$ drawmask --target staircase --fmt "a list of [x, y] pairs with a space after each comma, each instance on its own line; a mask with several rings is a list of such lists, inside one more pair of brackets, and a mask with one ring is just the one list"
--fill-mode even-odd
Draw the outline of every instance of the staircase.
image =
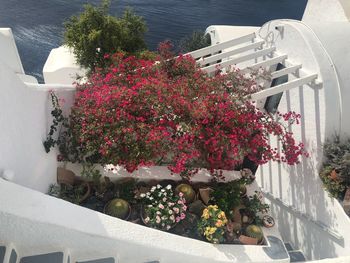
[[[196, 60], [203, 70], [209, 74], [213, 74], [219, 69], [224, 73], [239, 67], [240, 72], [244, 74], [252, 72], [257, 70], [262, 69], [269, 75], [270, 81], [263, 83], [258, 83], [264, 88], [260, 91], [251, 95], [251, 99], [255, 101], [263, 100], [270, 96], [298, 87], [305, 85], [316, 87], [320, 86], [321, 82], [317, 81], [318, 75], [314, 73], [311, 74], [304, 71], [301, 64], [294, 64], [288, 60], [288, 54], [279, 53], [275, 46], [269, 46], [265, 40], [258, 37], [255, 32], [237, 38], [204, 48], [185, 54], [190, 55]], [[271, 87], [270, 85], [273, 80], [280, 78], [288, 75], [288, 80], [284, 83]], [[277, 66], [282, 64], [282, 68]]]
[[284, 243], [284, 244], [287, 249], [288, 253], [290, 257], [290, 262], [305, 262], [306, 260], [304, 254], [303, 255], [302, 251], [293, 249], [292, 245], [289, 243]]
[[[0, 263], [117, 263], [118, 261], [112, 257], [95, 259], [87, 260], [76, 260], [72, 261], [68, 253], [60, 252], [54, 252], [45, 254], [41, 254], [28, 256], [19, 257], [18, 253], [17, 253], [16, 249], [10, 246], [0, 246]], [[159, 261], [147, 261], [146, 263], [159, 263]]]

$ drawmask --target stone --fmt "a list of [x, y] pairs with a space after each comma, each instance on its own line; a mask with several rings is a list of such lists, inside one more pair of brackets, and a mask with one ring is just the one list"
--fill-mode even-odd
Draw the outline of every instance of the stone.
[[189, 205], [189, 212], [190, 212], [198, 216], [199, 217], [201, 217], [204, 209], [205, 209], [206, 206], [205, 206], [201, 200], [197, 200], [195, 201]]
[[350, 187], [349, 187], [346, 192], [343, 200], [343, 207], [347, 215], [350, 216]]

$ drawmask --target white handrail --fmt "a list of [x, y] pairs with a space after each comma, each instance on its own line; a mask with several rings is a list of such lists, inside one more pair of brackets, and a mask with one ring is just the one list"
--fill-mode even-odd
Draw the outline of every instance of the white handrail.
[[184, 54], [186, 55], [190, 55], [194, 58], [196, 59], [204, 56], [209, 55], [222, 50], [226, 48], [230, 48], [236, 45], [237, 45], [253, 40], [256, 36], [255, 32], [238, 38], [232, 39], [227, 41], [197, 50]]
[[204, 58], [203, 59], [198, 61], [200, 65], [204, 65], [210, 63], [224, 58], [228, 58], [230, 56], [245, 52], [253, 49], [262, 47], [262, 46], [264, 43], [264, 41], [260, 41], [241, 47], [236, 49], [221, 53]]
[[257, 100], [261, 99], [280, 93], [294, 88], [299, 87], [305, 84], [307, 84], [313, 81], [317, 78], [318, 74], [313, 74], [308, 76], [301, 78], [296, 79], [267, 89], [251, 94], [251, 99], [253, 100]]
[[264, 49], [253, 53], [228, 60], [221, 63], [217, 63], [206, 67], [203, 67], [202, 70], [207, 71], [205, 72], [209, 73], [213, 72], [217, 70], [217, 67], [221, 68], [225, 68], [225, 67], [243, 62], [263, 56], [270, 54], [276, 50], [275, 46], [270, 48]]

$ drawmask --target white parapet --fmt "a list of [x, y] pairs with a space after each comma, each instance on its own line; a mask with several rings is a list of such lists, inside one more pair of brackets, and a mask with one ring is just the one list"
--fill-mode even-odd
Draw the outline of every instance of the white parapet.
[[57, 47], [59, 48], [52, 49], [44, 66], [43, 71], [44, 80], [46, 84], [54, 83], [67, 84], [71, 84], [77, 80], [77, 76], [85, 76], [85, 70], [78, 65], [72, 52], [68, 47], [64, 46]]

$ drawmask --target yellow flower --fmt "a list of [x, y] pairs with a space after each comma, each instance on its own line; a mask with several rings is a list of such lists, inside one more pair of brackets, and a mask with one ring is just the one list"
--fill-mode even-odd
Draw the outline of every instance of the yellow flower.
[[210, 218], [209, 217], [208, 209], [204, 209], [203, 211], [202, 218], [206, 219]]
[[218, 220], [215, 225], [217, 227], [221, 227], [223, 225], [223, 221], [222, 220]]
[[217, 229], [216, 227], [212, 227], [211, 229], [210, 227], [209, 234], [214, 234]]

